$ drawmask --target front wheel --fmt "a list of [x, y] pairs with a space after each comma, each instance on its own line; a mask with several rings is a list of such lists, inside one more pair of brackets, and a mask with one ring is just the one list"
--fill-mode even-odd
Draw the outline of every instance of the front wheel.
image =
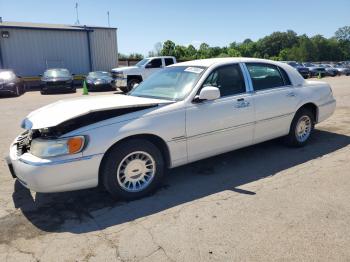
[[163, 157], [159, 149], [152, 143], [147, 140], [141, 139], [133, 139], [114, 146], [106, 155], [101, 168], [101, 178], [104, 186], [109, 193], [114, 197], [129, 200], [137, 199], [147, 195], [157, 189], [160, 184], [161, 183], [164, 171], [164, 162]]
[[286, 142], [291, 146], [298, 147], [304, 146], [309, 140], [313, 131], [315, 121], [314, 116], [310, 110], [306, 109], [300, 109], [296, 114], [293, 119], [290, 129], [290, 131], [286, 138]]
[[140, 80], [135, 78], [134, 79], [130, 79], [127, 83], [127, 92], [131, 91], [134, 87], [135, 85], [140, 83]]

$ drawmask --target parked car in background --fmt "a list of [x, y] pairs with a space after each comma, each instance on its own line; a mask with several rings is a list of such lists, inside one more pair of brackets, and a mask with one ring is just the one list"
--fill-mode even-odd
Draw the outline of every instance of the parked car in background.
[[335, 67], [334, 67], [338, 72], [339, 75], [344, 75], [349, 76], [350, 74], [350, 67], [348, 67], [344, 65], [335, 65]]
[[114, 80], [111, 73], [110, 72], [102, 71], [95, 71], [89, 73], [86, 78], [87, 87], [89, 91], [101, 91], [108, 90], [106, 91], [115, 90], [114, 84]]
[[304, 64], [303, 62], [303, 66], [308, 68], [310, 72], [310, 76], [317, 76], [321, 75], [319, 76], [323, 77], [327, 75], [326, 69], [322, 66], [319, 66], [309, 62], [305, 62]]
[[5, 69], [0, 69], [0, 94], [8, 94], [12, 95], [19, 96], [24, 93], [25, 93], [25, 86], [24, 81], [11, 70]]
[[309, 78], [310, 74], [310, 70], [306, 67], [300, 64], [295, 61], [284, 61], [282, 62], [286, 63], [291, 66], [295, 68], [305, 79]]
[[41, 94], [43, 94], [61, 92], [76, 92], [76, 88], [74, 84], [73, 78], [73, 74], [70, 73], [68, 69], [62, 68], [56, 68], [52, 69], [47, 69], [41, 77], [41, 86], [40, 84]]
[[112, 74], [115, 79], [116, 87], [120, 89], [124, 92], [129, 92], [135, 85], [140, 83], [154, 73], [164, 68], [165, 67], [176, 63], [176, 58], [169, 56], [162, 56], [158, 57], [152, 57], [146, 58], [137, 63], [135, 66], [127, 67], [116, 68], [112, 69]]
[[166, 168], [172, 168], [233, 150], [282, 136], [289, 145], [299, 147], [305, 145], [311, 137], [315, 124], [322, 122], [333, 114], [336, 103], [329, 84], [318, 81], [306, 81], [296, 70], [285, 64], [268, 60], [248, 58], [217, 58], [184, 62], [170, 66], [152, 75], [126, 95], [116, 94], [62, 100], [39, 109], [29, 114], [22, 122], [22, 127], [26, 130], [11, 143], [8, 163], [13, 176], [26, 187], [38, 192], [54, 192], [75, 190], [103, 185], [115, 198], [135, 199], [145, 196], [157, 188], [160, 184]]
[[339, 71], [333, 66], [328, 64], [321, 64], [323, 65], [319, 65], [325, 68], [326, 72], [326, 74], [333, 77], [339, 75]]

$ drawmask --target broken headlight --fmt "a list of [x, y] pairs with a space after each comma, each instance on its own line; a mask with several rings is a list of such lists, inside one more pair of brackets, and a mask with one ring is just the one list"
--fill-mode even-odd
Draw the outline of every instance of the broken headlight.
[[86, 140], [84, 136], [74, 136], [76, 137], [71, 137], [60, 139], [48, 139], [38, 138], [32, 140], [30, 149], [30, 153], [38, 157], [42, 158], [60, 156], [65, 155], [69, 155], [78, 153], [82, 151], [86, 143]]

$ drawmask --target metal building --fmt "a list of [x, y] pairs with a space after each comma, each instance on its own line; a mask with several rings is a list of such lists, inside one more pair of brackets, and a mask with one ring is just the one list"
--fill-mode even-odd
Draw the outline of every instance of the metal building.
[[16, 74], [23, 76], [37, 76], [43, 73], [45, 69], [52, 68], [63, 67], [69, 69], [71, 73], [78, 74], [85, 74], [90, 71], [103, 70], [108, 71], [112, 68], [116, 67], [118, 63], [117, 36], [117, 28], [89, 26], [73, 25], [43, 24], [15, 22], [0, 22], [0, 68], [9, 68], [15, 70]]

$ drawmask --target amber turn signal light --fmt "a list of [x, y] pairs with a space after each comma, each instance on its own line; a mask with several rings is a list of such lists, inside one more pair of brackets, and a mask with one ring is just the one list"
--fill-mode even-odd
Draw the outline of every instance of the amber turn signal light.
[[67, 142], [69, 153], [72, 154], [78, 153], [82, 148], [84, 144], [84, 137], [71, 137]]

